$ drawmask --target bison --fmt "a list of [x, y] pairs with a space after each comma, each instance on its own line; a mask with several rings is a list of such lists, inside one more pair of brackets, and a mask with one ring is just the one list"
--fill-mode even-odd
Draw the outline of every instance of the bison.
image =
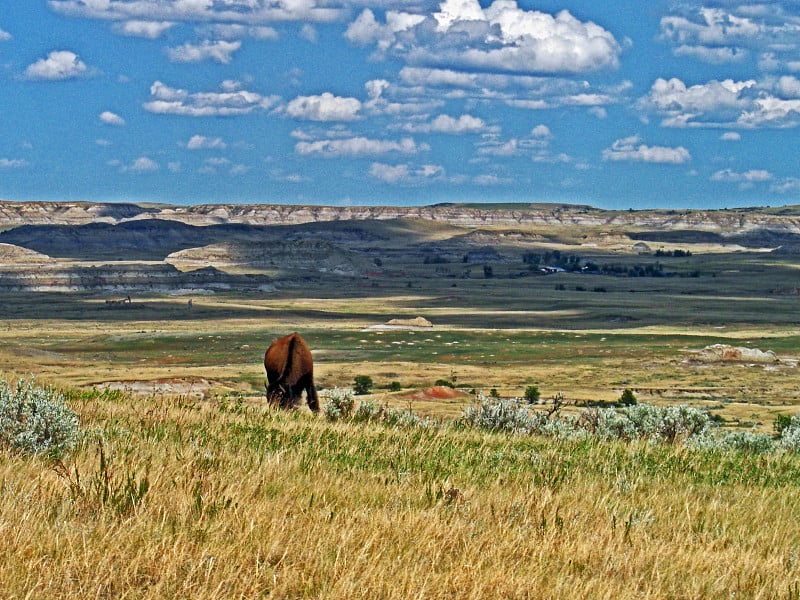
[[282, 408], [294, 408], [301, 399], [302, 393], [306, 391], [306, 401], [310, 409], [314, 412], [319, 412], [319, 402], [317, 392], [313, 380], [313, 362], [312, 355], [306, 343], [298, 333], [293, 333], [275, 340], [266, 351], [264, 358], [264, 364], [268, 381], [266, 388], [267, 401], [272, 405], [276, 405]]

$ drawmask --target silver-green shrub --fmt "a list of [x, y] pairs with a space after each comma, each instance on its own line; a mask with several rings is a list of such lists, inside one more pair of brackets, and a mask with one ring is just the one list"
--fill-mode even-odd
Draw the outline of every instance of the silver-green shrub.
[[74, 448], [77, 443], [79, 435], [79, 421], [75, 412], [65, 404], [63, 395], [55, 390], [35, 386], [32, 380], [20, 379], [14, 388], [5, 381], [0, 379], [0, 446], [28, 454], [50, 454], [58, 456]]
[[787, 425], [780, 430], [780, 438], [778, 442], [779, 446], [783, 449], [790, 452], [800, 453], [800, 414], [792, 417]]
[[328, 399], [323, 406], [323, 413], [328, 420], [333, 421], [350, 419], [353, 414], [355, 403], [353, 390], [346, 388], [335, 388], [329, 392]]
[[353, 413], [352, 420], [356, 422], [376, 422], [382, 420], [386, 411], [385, 405], [377, 404], [373, 399], [368, 401], [360, 402]]
[[775, 440], [771, 435], [749, 431], [734, 431], [726, 434], [721, 437], [719, 443], [722, 448], [728, 450], [734, 450], [752, 453], [761, 454], [772, 452], [775, 448]]
[[493, 431], [535, 434], [556, 437], [560, 439], [575, 439], [590, 436], [602, 439], [627, 441], [646, 440], [673, 443], [680, 439], [685, 439], [705, 433], [710, 426], [710, 418], [705, 411], [686, 406], [659, 407], [650, 405], [640, 404], [617, 409], [613, 408], [588, 408], [577, 417], [563, 416], [550, 416], [542, 411], [531, 410], [519, 399], [497, 399], [480, 396], [478, 404], [468, 407], [459, 419], [462, 425]]
[[497, 432], [522, 433], [532, 433], [535, 426], [531, 421], [531, 413], [525, 404], [520, 399], [502, 399], [487, 397], [480, 394], [478, 404], [469, 407], [461, 414], [460, 423], [467, 426]]

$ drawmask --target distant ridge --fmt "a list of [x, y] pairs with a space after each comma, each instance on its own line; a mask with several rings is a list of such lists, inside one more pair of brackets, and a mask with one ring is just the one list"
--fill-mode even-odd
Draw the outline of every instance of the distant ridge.
[[261, 204], [218, 204], [178, 205], [143, 203], [43, 202], [0, 201], [0, 231], [27, 225], [84, 225], [92, 223], [105, 223], [113, 225], [140, 220], [166, 220], [196, 226], [239, 224], [244, 225], [294, 225], [320, 222], [364, 220], [419, 219], [467, 227], [504, 226], [546, 227], [550, 225], [623, 228], [635, 230], [666, 230], [707, 231], [723, 234], [765, 229], [783, 232], [800, 233], [800, 206], [697, 210], [648, 209], [638, 210], [606, 210], [580, 204], [550, 203], [448, 203], [423, 206], [340, 206]]

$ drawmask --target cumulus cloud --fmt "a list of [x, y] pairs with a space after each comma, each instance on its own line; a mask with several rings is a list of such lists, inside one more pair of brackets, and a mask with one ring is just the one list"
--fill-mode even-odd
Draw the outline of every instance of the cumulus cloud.
[[552, 134], [550, 130], [547, 126], [543, 124], [539, 124], [532, 129], [531, 133], [532, 137], [539, 139], [547, 139], [552, 137]]
[[294, 148], [299, 155], [312, 155], [316, 154], [326, 157], [357, 156], [372, 156], [390, 153], [413, 154], [429, 149], [426, 144], [418, 144], [411, 138], [403, 138], [399, 141], [370, 139], [362, 136], [340, 139], [329, 139], [313, 141], [299, 141]]
[[52, 51], [46, 59], [41, 59], [27, 67], [24, 74], [26, 79], [33, 80], [66, 80], [80, 77], [88, 74], [88, 67], [76, 54], [70, 51]]
[[223, 64], [229, 64], [235, 52], [241, 48], [241, 41], [228, 42], [230, 41], [205, 41], [198, 45], [187, 43], [175, 48], [169, 48], [165, 51], [172, 62], [183, 63], [193, 63], [211, 60]]
[[226, 149], [227, 145], [221, 138], [217, 137], [211, 138], [200, 135], [193, 135], [186, 144], [186, 148], [190, 150], [203, 150], [210, 149], [219, 150]]
[[151, 113], [160, 114], [168, 114], [199, 117], [212, 116], [236, 116], [267, 110], [272, 107], [278, 102], [279, 98], [275, 96], [266, 97], [254, 92], [250, 92], [242, 89], [233, 89], [229, 87], [223, 92], [201, 92], [191, 93], [187, 90], [171, 87], [157, 80], [150, 87], [151, 100], [144, 104], [144, 108]]
[[105, 124], [115, 126], [124, 126], [126, 123], [124, 119], [120, 116], [112, 112], [108, 111], [103, 111], [99, 116], [100, 121]]
[[436, 165], [423, 165], [417, 168], [413, 168], [406, 164], [392, 165], [376, 162], [370, 166], [370, 175], [387, 183], [396, 183], [401, 182], [405, 183], [418, 182], [442, 176], [445, 173], [443, 167]]
[[113, 30], [123, 35], [133, 37], [140, 37], [148, 39], [158, 39], [171, 28], [176, 24], [174, 22], [164, 21], [129, 20], [115, 25]]
[[287, 104], [285, 112], [289, 117], [300, 120], [321, 121], [353, 121], [358, 119], [362, 104], [358, 99], [346, 97], [335, 96], [327, 91], [321, 95], [311, 96], [299, 96]]
[[777, 84], [771, 81], [758, 82], [754, 80], [741, 81], [727, 80], [687, 86], [682, 80], [675, 78], [668, 80], [659, 78], [652, 86], [649, 94], [640, 100], [638, 105], [646, 113], [652, 113], [663, 117], [662, 126], [683, 128], [692, 127], [784, 128], [800, 125], [800, 97], [779, 97], [790, 96], [796, 91], [794, 77], [787, 77], [778, 80]]
[[741, 135], [737, 132], [725, 132], [719, 137], [723, 141], [741, 141]]
[[492, 129], [481, 119], [467, 114], [462, 115], [457, 118], [443, 114], [434, 118], [431, 122], [422, 124], [407, 124], [404, 129], [411, 132], [434, 133], [451, 134], [456, 135], [461, 134], [478, 133]]
[[669, 164], [682, 164], [691, 160], [691, 156], [688, 150], [681, 146], [677, 147], [649, 146], [642, 144], [639, 136], [632, 136], [615, 141], [610, 148], [605, 149], [602, 154], [604, 160], [611, 161], [624, 161]]
[[10, 34], [1, 28], [0, 29], [0, 42], [5, 41], [10, 41], [12, 38], [11, 34]]
[[581, 21], [565, 10], [554, 15], [520, 8], [515, 0], [497, 0], [484, 9], [477, 0], [445, 0], [439, 6], [439, 11], [430, 16], [394, 11], [387, 11], [385, 24], [380, 23], [370, 9], [364, 9], [346, 31], [348, 41], [361, 45], [374, 45], [379, 53], [392, 53], [412, 64], [486, 71], [520, 73], [577, 73], [618, 66], [622, 47], [611, 33], [592, 22]]

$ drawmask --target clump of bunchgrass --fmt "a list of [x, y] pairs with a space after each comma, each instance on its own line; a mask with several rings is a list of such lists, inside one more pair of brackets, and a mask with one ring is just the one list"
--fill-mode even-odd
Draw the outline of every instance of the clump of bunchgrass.
[[4, 447], [26, 454], [44, 454], [59, 456], [73, 449], [78, 442], [79, 434], [79, 422], [76, 413], [64, 403], [64, 396], [54, 389], [35, 386], [33, 380], [20, 379], [15, 386], [11, 386], [5, 380], [0, 380], [0, 447]]

